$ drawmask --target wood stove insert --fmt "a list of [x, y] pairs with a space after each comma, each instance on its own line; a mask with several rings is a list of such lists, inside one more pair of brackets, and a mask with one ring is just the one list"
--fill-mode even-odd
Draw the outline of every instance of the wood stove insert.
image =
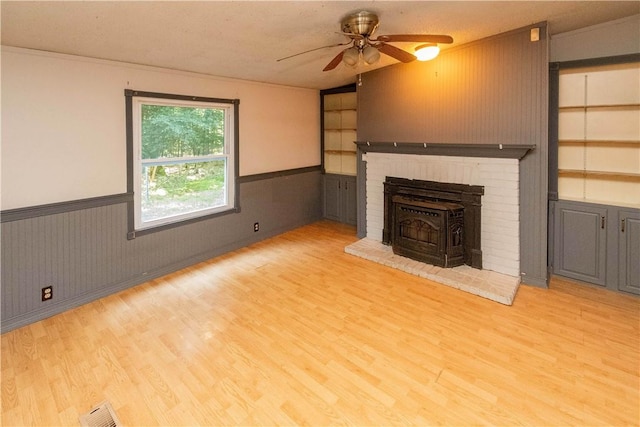
[[481, 198], [485, 187], [399, 178], [387, 177], [384, 184], [385, 197], [383, 243], [391, 245], [396, 254], [445, 268], [466, 264], [476, 268], [482, 269], [482, 253], [480, 244], [481, 218]]

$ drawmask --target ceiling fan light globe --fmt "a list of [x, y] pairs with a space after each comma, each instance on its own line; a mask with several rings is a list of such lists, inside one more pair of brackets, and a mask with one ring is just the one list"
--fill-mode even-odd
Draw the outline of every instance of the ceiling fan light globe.
[[346, 65], [353, 66], [357, 65], [357, 64], [359, 60], [359, 54], [360, 54], [359, 50], [355, 47], [351, 47], [351, 48], [345, 50], [343, 56], [343, 61]]
[[436, 44], [427, 44], [416, 47], [415, 52], [416, 57], [420, 61], [426, 61], [431, 60], [438, 56], [440, 49]]
[[375, 47], [371, 46], [366, 46], [363, 50], [362, 55], [363, 53], [363, 58], [366, 63], [370, 65], [375, 63], [379, 60], [380, 56], [380, 52]]

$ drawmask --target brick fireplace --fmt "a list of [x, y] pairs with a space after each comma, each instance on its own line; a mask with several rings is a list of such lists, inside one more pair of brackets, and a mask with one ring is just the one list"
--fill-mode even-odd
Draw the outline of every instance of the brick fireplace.
[[516, 277], [520, 277], [520, 229], [519, 194], [519, 158], [470, 157], [443, 155], [419, 155], [388, 152], [364, 152], [361, 159], [366, 163], [366, 182], [365, 223], [366, 237], [382, 242], [385, 238], [385, 199], [384, 182], [389, 177], [483, 187], [480, 221], [480, 240], [481, 268]]

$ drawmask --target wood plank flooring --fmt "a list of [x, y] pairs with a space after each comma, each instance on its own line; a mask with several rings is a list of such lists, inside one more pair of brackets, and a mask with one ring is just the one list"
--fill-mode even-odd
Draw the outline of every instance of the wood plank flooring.
[[343, 253], [343, 247], [357, 240], [354, 228], [324, 221], [304, 227], [2, 335], [1, 359], [2, 425], [78, 425], [78, 415], [107, 399], [124, 425], [561, 425], [639, 425], [640, 299], [554, 278], [549, 289], [521, 286], [512, 307], [506, 306]]

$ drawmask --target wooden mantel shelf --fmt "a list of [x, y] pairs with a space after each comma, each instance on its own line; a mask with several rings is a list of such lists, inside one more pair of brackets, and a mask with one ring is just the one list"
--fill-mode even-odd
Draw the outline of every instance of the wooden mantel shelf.
[[452, 156], [463, 157], [505, 158], [518, 159], [522, 159], [530, 151], [535, 149], [535, 145], [499, 144], [450, 144], [407, 142], [385, 142], [355, 141], [359, 151], [363, 153], [388, 153], [422, 155]]

